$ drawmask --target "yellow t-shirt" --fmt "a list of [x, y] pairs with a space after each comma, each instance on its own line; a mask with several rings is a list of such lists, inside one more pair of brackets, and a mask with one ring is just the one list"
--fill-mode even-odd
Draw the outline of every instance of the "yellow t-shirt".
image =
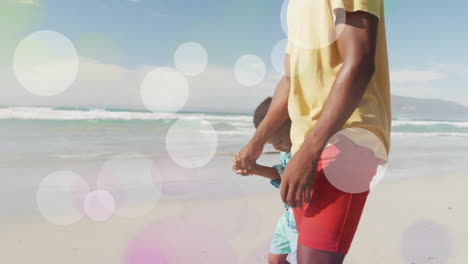
[[290, 57], [291, 87], [288, 105], [288, 110], [292, 121], [291, 138], [293, 144], [292, 153], [296, 152], [319, 118], [335, 79], [343, 63], [337, 47], [336, 40], [341, 32], [342, 26], [339, 22], [345, 21], [346, 12], [364, 11], [372, 14], [379, 18], [378, 35], [376, 55], [376, 70], [358, 107], [347, 121], [343, 128], [363, 128], [375, 134], [382, 142], [388, 154], [390, 143], [391, 115], [389, 73], [386, 40], [383, 0], [290, 0], [288, 11], [288, 45], [287, 52]]

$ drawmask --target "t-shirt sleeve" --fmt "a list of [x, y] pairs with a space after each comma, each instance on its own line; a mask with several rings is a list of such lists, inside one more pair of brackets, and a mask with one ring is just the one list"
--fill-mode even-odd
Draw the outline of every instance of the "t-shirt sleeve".
[[[281, 176], [284, 170], [284, 167], [281, 165], [276, 165], [272, 167], [275, 169], [276, 169], [280, 176]], [[277, 188], [279, 188], [281, 183], [281, 180], [271, 180], [270, 183]]]
[[383, 6], [383, 0], [338, 0], [338, 1], [342, 2], [343, 7], [347, 12], [351, 12], [362, 11], [369, 13], [375, 16], [380, 20], [382, 15], [381, 11]]
[[281, 180], [271, 180], [270, 182], [274, 187], [279, 188], [280, 188]]

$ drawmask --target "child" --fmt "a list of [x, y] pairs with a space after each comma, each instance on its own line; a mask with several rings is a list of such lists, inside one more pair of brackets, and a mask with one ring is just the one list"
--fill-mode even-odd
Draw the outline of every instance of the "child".
[[[286, 165], [290, 158], [291, 141], [290, 140], [290, 131], [291, 121], [287, 120], [267, 142], [273, 145], [274, 149], [281, 151], [280, 156], [280, 164], [272, 167], [268, 167], [256, 164], [251, 170], [246, 173], [241, 167], [237, 154], [234, 158], [233, 163], [233, 169], [237, 174], [248, 175], [256, 175], [265, 177], [271, 180], [271, 184], [278, 188], [281, 181], [280, 177]], [[269, 264], [286, 264], [290, 263], [286, 260], [289, 253], [291, 263], [295, 264], [296, 262], [297, 240], [298, 234], [292, 209], [285, 205], [286, 213], [280, 219], [275, 230], [273, 239], [271, 245], [271, 252], [268, 257]], [[255, 111], [253, 120], [256, 129], [264, 118], [272, 101], [270, 96], [259, 105]]]

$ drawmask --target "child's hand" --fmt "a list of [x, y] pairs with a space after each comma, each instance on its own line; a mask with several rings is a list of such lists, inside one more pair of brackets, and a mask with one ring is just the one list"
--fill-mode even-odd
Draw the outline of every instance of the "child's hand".
[[243, 176], [247, 176], [252, 175], [252, 172], [250, 170], [242, 168], [240, 159], [238, 155], [237, 153], [233, 158], [232, 169], [236, 174], [239, 174]]

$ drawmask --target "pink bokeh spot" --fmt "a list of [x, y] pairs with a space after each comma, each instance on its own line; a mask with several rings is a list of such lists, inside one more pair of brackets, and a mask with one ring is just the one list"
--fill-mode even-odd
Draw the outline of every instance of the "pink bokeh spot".
[[150, 263], [154, 264], [179, 263], [232, 264], [237, 263], [237, 258], [232, 247], [231, 242], [226, 236], [202, 222], [192, 221], [184, 217], [167, 219], [156, 222], [145, 228], [131, 241], [123, 257], [123, 263], [128, 264], [143, 264]]
[[126, 258], [125, 263], [130, 264], [170, 264], [166, 257], [154, 249], [140, 248], [136, 248], [134, 251], [129, 254]]
[[104, 221], [110, 218], [113, 214], [115, 210], [115, 200], [109, 192], [105, 190], [96, 190], [89, 193], [86, 197], [84, 203], [84, 210], [87, 216], [91, 219], [99, 222]]
[[385, 171], [388, 158], [383, 142], [371, 132], [367, 130], [358, 128], [348, 128], [340, 131], [330, 138], [323, 152], [319, 161], [319, 168], [334, 187], [346, 193], [360, 193], [367, 192], [381, 180]]

